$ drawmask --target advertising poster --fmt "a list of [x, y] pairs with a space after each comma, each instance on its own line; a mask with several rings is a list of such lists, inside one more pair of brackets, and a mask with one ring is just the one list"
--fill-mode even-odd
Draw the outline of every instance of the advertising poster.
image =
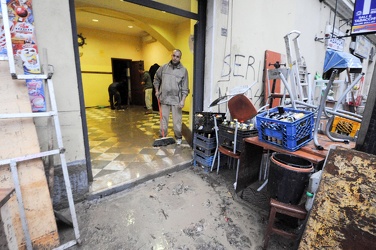
[[[38, 50], [34, 25], [34, 19], [32, 9], [32, 0], [7, 0], [8, 13], [12, 47], [16, 65], [21, 65], [24, 74], [41, 74], [41, 67], [39, 59]], [[33, 112], [46, 111], [46, 107], [43, 80], [41, 79], [34, 79], [25, 81], [28, 88], [29, 96]], [[4, 30], [3, 20], [1, 20], [0, 43], [0, 57], [6, 55], [6, 44]]]
[[354, 6], [353, 18], [352, 22], [351, 33], [353, 35], [357, 34], [361, 34], [376, 33], [376, 1], [374, 0], [356, 0]]

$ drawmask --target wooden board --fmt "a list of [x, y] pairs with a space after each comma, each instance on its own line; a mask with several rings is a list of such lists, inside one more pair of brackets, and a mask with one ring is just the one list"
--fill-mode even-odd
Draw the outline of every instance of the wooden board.
[[[268, 98], [269, 94], [268, 87], [269, 84], [269, 88], [271, 92], [272, 91], [273, 85], [273, 80], [267, 81], [267, 69], [275, 69], [275, 67], [271, 64], [276, 64], [274, 63], [278, 62], [282, 64], [286, 62], [285, 56], [279, 53], [268, 50], [265, 51], [264, 66], [264, 76], [263, 74], [264, 90], [265, 95], [264, 98], [265, 104], [269, 103], [268, 102]], [[275, 86], [274, 93], [281, 93], [281, 80], [277, 79], [275, 81]], [[280, 102], [280, 98], [276, 98], [273, 100], [272, 107], [274, 107], [279, 106]]]
[[299, 250], [324, 249], [376, 249], [376, 207], [375, 209], [376, 199], [375, 191], [376, 185], [376, 156], [343, 147], [338, 147], [335, 149], [331, 149], [327, 157], [319, 186], [309, 218], [299, 246]]
[[[19, 179], [30, 235], [35, 249], [51, 249], [59, 245], [59, 240], [56, 223], [49, 191], [45, 175], [43, 163], [41, 159], [36, 159], [22, 162], [17, 164]], [[30, 154], [35, 154], [40, 152], [39, 143], [35, 126], [32, 118], [19, 118], [15, 119], [0, 119], [0, 160], [10, 159]], [[27, 113], [31, 112], [31, 107], [26, 86], [25, 81], [16, 80], [12, 80], [9, 71], [8, 61], [0, 61], [0, 113]], [[6, 238], [9, 249], [22, 249], [25, 244], [16, 195], [13, 195], [9, 200], [1, 209], [1, 215], [5, 230]], [[0, 165], [0, 188], [15, 188], [9, 165]], [[4, 240], [5, 237], [1, 237], [0, 241]]]
[[265, 150], [269, 150], [272, 152], [277, 152], [289, 154], [306, 159], [319, 167], [317, 168], [321, 167], [331, 147], [338, 146], [342, 146], [350, 149], [355, 147], [355, 143], [351, 141], [348, 145], [340, 142], [334, 142], [330, 140], [326, 135], [318, 134], [318, 142], [325, 148], [322, 150], [317, 150], [312, 139], [309, 143], [298, 150], [293, 152], [287, 150], [265, 142], [260, 141], [258, 137], [250, 137], [244, 139], [243, 147], [241, 155], [239, 173], [237, 184], [236, 192], [238, 192], [252, 184], [258, 178], [262, 155]]

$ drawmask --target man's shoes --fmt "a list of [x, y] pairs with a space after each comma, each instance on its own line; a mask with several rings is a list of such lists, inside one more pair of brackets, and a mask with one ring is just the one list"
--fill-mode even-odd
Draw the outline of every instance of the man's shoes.
[[152, 111], [150, 110], [148, 110], [144, 113], [147, 114], [152, 114]]
[[182, 139], [177, 139], [176, 142], [177, 145], [181, 145], [182, 141]]

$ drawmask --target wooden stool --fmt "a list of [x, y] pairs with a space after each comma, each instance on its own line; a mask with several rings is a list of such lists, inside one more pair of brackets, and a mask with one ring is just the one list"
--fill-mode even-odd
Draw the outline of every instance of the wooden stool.
[[267, 228], [265, 235], [264, 242], [264, 249], [266, 249], [271, 235], [274, 233], [290, 239], [295, 239], [299, 236], [298, 235], [288, 232], [282, 230], [275, 227], [274, 226], [275, 219], [276, 215], [276, 213], [278, 213], [290, 216], [299, 219], [305, 219], [305, 218], [307, 214], [306, 210], [302, 207], [300, 206], [283, 203], [278, 201], [274, 199], [270, 199], [270, 206], [271, 206], [268, 225]]

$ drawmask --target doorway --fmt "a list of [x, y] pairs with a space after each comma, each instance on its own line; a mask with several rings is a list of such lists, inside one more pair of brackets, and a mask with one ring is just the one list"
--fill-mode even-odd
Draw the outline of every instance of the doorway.
[[[129, 88], [126, 91], [124, 100], [127, 105], [144, 105], [144, 99], [141, 85], [139, 84], [140, 80], [140, 76], [138, 73], [138, 68], [140, 61], [132, 61], [131, 59], [117, 58], [111, 58], [112, 73], [108, 70], [95, 72], [104, 76], [111, 74], [113, 80], [121, 78], [125, 68]], [[199, 23], [202, 29], [197, 31], [195, 26], [195, 44], [194, 63], [193, 61], [194, 69], [191, 71], [196, 72], [190, 80], [193, 82], [203, 83], [203, 73], [204, 51], [205, 23], [203, 18]], [[198, 20], [196, 13], [192, 18], [191, 15], [185, 16], [186, 12], [181, 13], [180, 11], [163, 6], [165, 8], [171, 12], [176, 12], [173, 14], [180, 16], [184, 16], [193, 20]], [[88, 167], [88, 171], [91, 172], [90, 155], [90, 151], [87, 157]], [[86, 145], [84, 146], [88, 148], [88, 136], [85, 132], [85, 137]], [[197, 106], [201, 106], [201, 100], [197, 102], [193, 101], [193, 104]], [[138, 5], [141, 2], [149, 3], [148, 1], [143, 0], [137, 1]], [[206, 5], [206, 1], [200, 1], [200, 5]], [[82, 104], [80, 109], [85, 109], [84, 103]], [[206, 15], [206, 11], [201, 11], [202, 15]], [[201, 96], [196, 93], [191, 96]], [[93, 95], [98, 95], [98, 92], [94, 92]], [[201, 48], [201, 51], [197, 51], [197, 48]], [[114, 120], [113, 116], [111, 115], [110, 119]], [[142, 58], [142, 56], [138, 56], [135, 58]], [[201, 40], [196, 40], [201, 36]], [[190, 114], [190, 119], [192, 118], [192, 114]], [[140, 137], [138, 141], [142, 141]], [[198, 67], [202, 70], [197, 70]], [[159, 119], [156, 114], [157, 118], [157, 122]], [[192, 89], [196, 92], [195, 88]], [[139, 8], [145, 8], [144, 6]], [[139, 50], [139, 47], [135, 48]], [[108, 82], [109, 79], [105, 81]], [[94, 158], [93, 154], [92, 158]]]
[[123, 87], [120, 93], [121, 101], [121, 106], [125, 106], [130, 104], [129, 91], [130, 90], [129, 85], [129, 71], [131, 64], [132, 60], [128, 59], [125, 59], [111, 58], [112, 72], [112, 77], [113, 82], [124, 82], [124, 89]]

